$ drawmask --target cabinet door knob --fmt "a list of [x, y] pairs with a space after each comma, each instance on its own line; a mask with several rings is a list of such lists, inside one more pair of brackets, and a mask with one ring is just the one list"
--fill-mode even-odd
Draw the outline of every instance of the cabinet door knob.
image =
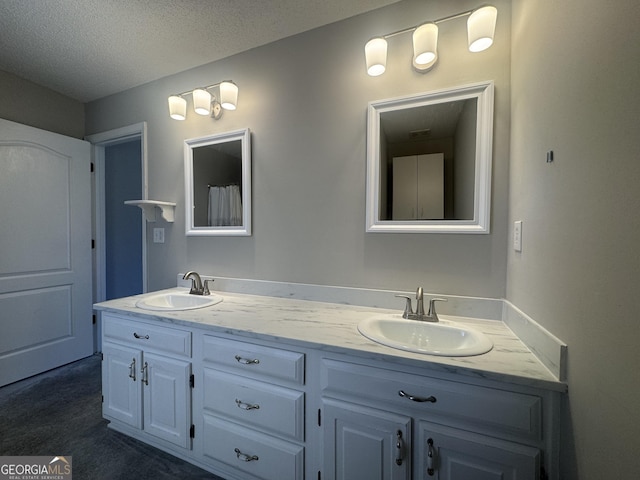
[[239, 355], [235, 355], [235, 358], [237, 362], [242, 364], [244, 365], [257, 364], [261, 363], [259, 359], [250, 359], [244, 358]]
[[148, 364], [149, 363], [145, 362], [141, 370], [141, 380], [144, 384], [148, 386], [149, 382], [148, 381]]
[[427, 473], [429, 476], [433, 476], [435, 472], [434, 463], [435, 465], [435, 449], [433, 445], [433, 441], [430, 437], [427, 441]]
[[403, 435], [401, 430], [398, 430], [396, 436], [396, 446], [397, 454], [396, 459], [395, 461], [398, 466], [402, 465], [403, 461], [405, 448], [404, 447]]
[[129, 378], [133, 378], [132, 379], [135, 383], [136, 379], [136, 361], [135, 356], [132, 360], [132, 362], [129, 367]]
[[259, 457], [255, 455], [249, 455], [242, 452], [239, 448], [235, 448], [234, 450], [238, 459], [246, 462], [255, 461], [259, 460]]
[[257, 404], [251, 404], [243, 402], [239, 399], [235, 399], [236, 405], [240, 408], [244, 410], [249, 410], [258, 409], [261, 407]]
[[436, 397], [432, 396], [426, 397], [415, 396], [407, 393], [402, 390], [399, 390], [398, 395], [404, 398], [406, 398], [412, 401], [421, 403], [426, 402], [434, 403], [437, 401]]

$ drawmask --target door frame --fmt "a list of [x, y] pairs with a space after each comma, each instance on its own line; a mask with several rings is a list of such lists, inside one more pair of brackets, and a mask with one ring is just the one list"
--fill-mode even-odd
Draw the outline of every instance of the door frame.
[[[106, 300], [106, 243], [105, 220], [105, 148], [111, 146], [137, 139], [141, 142], [142, 199], [148, 199], [148, 184], [147, 173], [148, 169], [147, 152], [147, 125], [145, 121], [135, 124], [87, 136], [84, 138], [92, 144], [92, 160], [94, 164], [94, 183], [93, 187], [94, 195], [94, 205], [93, 226], [95, 243], [94, 256], [94, 302], [100, 302]], [[147, 260], [146, 221], [143, 214], [141, 220], [142, 242], [142, 273], [143, 293], [147, 292], [148, 275]]]

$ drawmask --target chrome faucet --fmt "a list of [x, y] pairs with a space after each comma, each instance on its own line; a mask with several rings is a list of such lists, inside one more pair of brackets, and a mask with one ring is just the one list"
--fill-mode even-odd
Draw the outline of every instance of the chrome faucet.
[[441, 298], [433, 298], [429, 300], [428, 312], [425, 314], [424, 310], [423, 293], [423, 287], [418, 287], [416, 294], [417, 305], [415, 314], [413, 311], [411, 297], [404, 295], [396, 295], [396, 297], [407, 299], [406, 300], [405, 308], [402, 317], [406, 319], [433, 322], [440, 322], [436, 311], [435, 304], [436, 301], [447, 301], [447, 299]]
[[208, 295], [210, 294], [207, 283], [209, 281], [205, 279], [205, 283], [203, 287], [203, 285], [200, 275], [194, 271], [188, 271], [183, 277], [184, 280], [191, 278], [192, 282], [189, 294], [200, 295]]
[[422, 319], [424, 317], [423, 294], [423, 289], [422, 287], [418, 287], [416, 291], [416, 298], [417, 302], [416, 311], [415, 315], [416, 315], [418, 319]]

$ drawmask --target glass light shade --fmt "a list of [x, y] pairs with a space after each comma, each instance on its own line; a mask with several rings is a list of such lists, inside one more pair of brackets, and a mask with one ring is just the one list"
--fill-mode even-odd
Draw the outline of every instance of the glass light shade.
[[493, 43], [497, 13], [497, 9], [492, 6], [485, 6], [473, 12], [469, 17], [467, 21], [469, 51], [474, 52], [480, 52], [489, 48]]
[[192, 93], [195, 112], [200, 115], [209, 115], [211, 106], [211, 94], [207, 90], [203, 89], [195, 89]]
[[186, 109], [187, 103], [185, 99], [177, 95], [173, 95], [168, 98], [170, 118], [177, 120], [185, 120], [186, 116]]
[[413, 32], [413, 48], [414, 52], [413, 61], [415, 65], [427, 65], [434, 61], [437, 57], [437, 51], [438, 29], [437, 25], [433, 23], [428, 23], [420, 26]]
[[368, 75], [373, 76], [378, 76], [384, 73], [386, 68], [387, 48], [387, 41], [383, 38], [380, 37], [369, 40], [365, 46], [365, 55], [367, 71]]
[[225, 81], [220, 84], [220, 103], [222, 107], [227, 110], [235, 110], [237, 106], [238, 87], [233, 82]]

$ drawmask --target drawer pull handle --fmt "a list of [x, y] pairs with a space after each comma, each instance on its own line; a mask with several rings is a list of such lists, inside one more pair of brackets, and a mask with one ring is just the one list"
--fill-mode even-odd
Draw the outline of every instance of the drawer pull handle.
[[398, 429], [397, 434], [396, 448], [397, 450], [397, 456], [395, 461], [398, 466], [402, 465], [404, 456], [404, 445], [402, 431]]
[[434, 466], [435, 460], [435, 449], [433, 446], [433, 441], [430, 437], [427, 441], [428, 446], [427, 449], [427, 473], [429, 476], [433, 476], [435, 472]]
[[150, 338], [149, 335], [141, 335], [135, 332], [133, 334], [136, 339], [143, 339], [148, 340]]
[[243, 402], [239, 399], [235, 399], [236, 404], [238, 408], [240, 408], [244, 410], [249, 410], [258, 409], [261, 407], [257, 404], [251, 404]]
[[145, 362], [141, 370], [141, 380], [144, 384], [148, 386], [149, 382], [148, 381], [148, 364], [149, 363]]
[[238, 459], [246, 462], [255, 461], [259, 460], [259, 457], [255, 455], [248, 455], [242, 452], [237, 448], [234, 449], [234, 450]]
[[135, 356], [132, 360], [132, 362], [129, 367], [129, 378], [131, 378], [135, 383], [136, 379], [136, 361]]
[[421, 403], [426, 402], [434, 403], [438, 400], [433, 396], [425, 397], [414, 396], [410, 394], [408, 394], [402, 390], [399, 390], [398, 395], [401, 397], [406, 398], [412, 401]]
[[243, 365], [258, 364], [260, 363], [259, 359], [248, 359], [244, 358], [239, 355], [235, 355], [235, 358], [237, 362], [243, 364]]

